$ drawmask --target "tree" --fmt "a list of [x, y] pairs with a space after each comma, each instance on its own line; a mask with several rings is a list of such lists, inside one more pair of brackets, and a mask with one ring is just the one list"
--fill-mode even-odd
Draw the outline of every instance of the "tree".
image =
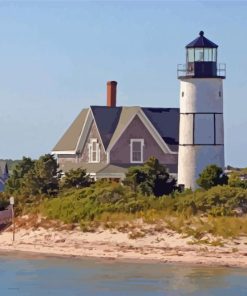
[[87, 174], [85, 169], [79, 168], [74, 170], [73, 169], [65, 173], [65, 176], [61, 179], [61, 183], [62, 187], [66, 188], [70, 188], [77, 187], [77, 188], [82, 187], [87, 187], [91, 185], [92, 184], [92, 180], [88, 174]]
[[37, 160], [33, 160], [30, 158], [25, 157], [17, 164], [12, 173], [6, 184], [6, 192], [13, 194], [13, 193], [20, 194], [31, 195], [40, 194], [44, 194], [53, 195], [57, 193], [58, 189], [58, 184], [60, 176], [60, 171], [58, 171], [58, 166], [56, 160], [53, 155], [47, 154], [42, 156]]
[[34, 167], [34, 162], [31, 158], [27, 157], [23, 157], [21, 161], [19, 161], [13, 169], [12, 172], [11, 176], [8, 179], [6, 183], [5, 191], [11, 194], [15, 192], [18, 193], [20, 193], [23, 185], [23, 179], [26, 174]]
[[142, 166], [138, 166], [130, 167], [127, 173], [125, 179], [123, 183], [129, 186], [135, 191], [139, 191], [145, 195], [149, 195], [153, 194], [156, 196], [161, 196], [165, 194], [169, 194], [176, 189], [176, 183], [175, 179], [171, 177], [167, 171], [166, 167], [160, 164], [158, 160], [154, 157], [152, 157]]
[[53, 155], [47, 154], [42, 156], [37, 160], [35, 162], [33, 168], [29, 170], [27, 174], [23, 178], [23, 191], [27, 194], [45, 194], [52, 195], [57, 194], [59, 187], [60, 171], [58, 170], [58, 166], [56, 160]]
[[199, 186], [204, 189], [207, 190], [214, 186], [228, 184], [228, 178], [226, 174], [224, 174], [222, 168], [221, 168], [216, 165], [212, 164], [213, 165], [209, 165], [201, 172], [203, 173], [199, 174], [199, 178], [196, 181]]

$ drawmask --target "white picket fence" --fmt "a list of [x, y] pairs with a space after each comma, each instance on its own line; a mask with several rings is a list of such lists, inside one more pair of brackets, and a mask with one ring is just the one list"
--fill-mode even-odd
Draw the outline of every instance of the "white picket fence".
[[8, 209], [1, 211], [0, 212], [0, 225], [3, 224], [7, 224], [5, 223], [11, 222], [12, 218], [12, 210], [10, 206]]

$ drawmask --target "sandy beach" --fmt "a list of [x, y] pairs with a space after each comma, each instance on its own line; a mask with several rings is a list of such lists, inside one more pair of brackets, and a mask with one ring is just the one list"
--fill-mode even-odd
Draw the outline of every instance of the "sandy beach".
[[243, 267], [247, 267], [247, 239], [243, 237], [238, 239], [228, 240], [224, 240], [224, 246], [214, 246], [202, 244], [194, 244], [192, 237], [186, 237], [167, 229], [156, 229], [149, 225], [142, 225], [142, 229], [146, 228], [145, 236], [141, 237], [134, 229], [132, 232], [128, 229], [119, 231], [115, 229], [104, 229], [100, 227], [94, 232], [83, 232], [77, 227], [71, 230], [67, 229], [45, 228], [41, 226], [29, 227], [27, 224], [26, 227], [17, 227], [15, 234], [15, 241], [12, 240], [12, 226], [0, 232], [0, 252], [10, 252], [19, 251], [58, 256], [94, 257], [111, 259], [116, 260], [135, 260], [133, 261], [145, 260], [157, 262], [169, 262], [222, 266]]

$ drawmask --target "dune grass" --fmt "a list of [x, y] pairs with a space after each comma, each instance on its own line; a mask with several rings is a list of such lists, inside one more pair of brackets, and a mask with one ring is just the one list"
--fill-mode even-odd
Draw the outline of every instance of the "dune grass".
[[[26, 200], [23, 196], [18, 205], [23, 206], [23, 213], [30, 213], [43, 216], [47, 218], [44, 224], [49, 224], [48, 220], [60, 221], [61, 223], [80, 226], [82, 231], [88, 231], [92, 232], [96, 229], [101, 226], [107, 229], [114, 229], [124, 232], [133, 232], [132, 237], [137, 237], [149, 232], [150, 233], [164, 232], [168, 229], [180, 234], [184, 237], [190, 237], [199, 242], [204, 243], [208, 241], [213, 242], [209, 237], [223, 238], [233, 238], [241, 236], [247, 236], [247, 216], [237, 217], [235, 210], [237, 208], [245, 209], [247, 202], [247, 189], [225, 186], [219, 186], [212, 188], [208, 191], [198, 190], [194, 192], [188, 191], [181, 193], [175, 193], [169, 196], [163, 196], [158, 198], [154, 196], [144, 196], [137, 192], [133, 192], [128, 186], [124, 186], [118, 183], [101, 182], [97, 182], [93, 185], [87, 188], [64, 190], [59, 196], [51, 198], [37, 198], [33, 197]], [[214, 245], [220, 243], [215, 239]], [[148, 225], [143, 230], [143, 224]]]

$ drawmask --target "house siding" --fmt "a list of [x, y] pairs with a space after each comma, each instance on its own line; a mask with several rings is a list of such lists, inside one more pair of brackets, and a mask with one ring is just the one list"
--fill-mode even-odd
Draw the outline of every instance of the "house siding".
[[96, 126], [95, 122], [93, 122], [88, 136], [85, 144], [83, 148], [82, 152], [79, 156], [79, 160], [78, 158], [79, 163], [88, 163], [89, 159], [89, 153], [88, 144], [90, 143], [90, 139], [95, 138], [93, 139], [97, 139], [98, 142], [100, 147], [100, 163], [107, 163], [107, 156], [104, 150], [104, 148], [99, 134]]
[[77, 163], [77, 160], [76, 155], [66, 154], [59, 154], [57, 160], [58, 158], [58, 164], [61, 165], [67, 163], [67, 162], [72, 163]]
[[113, 164], [130, 164], [130, 139], [144, 139], [143, 156], [143, 160], [144, 162], [152, 156], [157, 158], [161, 164], [177, 164], [178, 159], [178, 155], [174, 154], [164, 153], [153, 137], [142, 122], [138, 116], [135, 117], [113, 147], [110, 153], [110, 162]]
[[90, 143], [90, 139], [92, 138], [97, 139], [100, 145], [100, 163], [106, 163], [107, 161], [107, 157], [98, 132], [95, 122], [94, 121], [91, 127], [85, 144], [82, 150], [82, 153], [77, 155], [63, 154], [58, 155], [58, 163], [61, 168], [63, 168], [63, 165], [67, 163], [79, 164], [88, 163], [89, 159], [88, 148], [88, 144]]
[[97, 129], [95, 122], [93, 122], [91, 127], [81, 154], [75, 155], [58, 155], [58, 163], [62, 169], [64, 164], [69, 163], [79, 164], [80, 163], [88, 163], [89, 161], [89, 157], [88, 144], [90, 143], [90, 139], [93, 138], [97, 139], [100, 145], [100, 163], [107, 163], [107, 157], [103, 147], [102, 142]]
[[66, 154], [61, 154], [57, 155], [57, 162], [59, 166], [60, 169], [63, 170], [64, 170], [67, 165], [68, 164], [73, 165], [78, 163], [78, 160], [76, 155]]

